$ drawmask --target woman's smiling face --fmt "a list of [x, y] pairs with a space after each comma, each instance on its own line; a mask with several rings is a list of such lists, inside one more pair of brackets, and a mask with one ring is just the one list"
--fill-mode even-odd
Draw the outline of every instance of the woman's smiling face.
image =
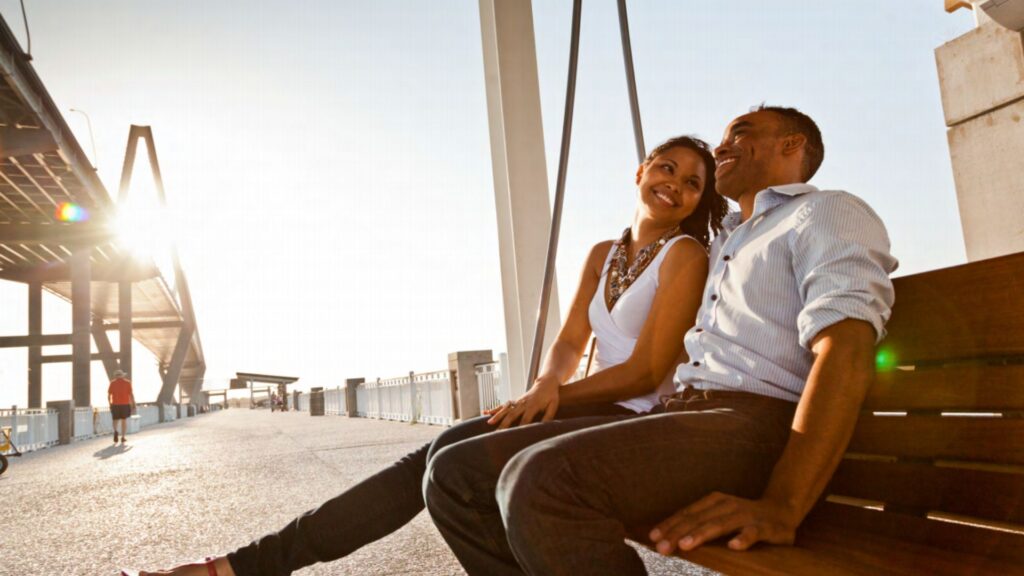
[[676, 146], [660, 153], [640, 167], [637, 174], [637, 183], [640, 203], [649, 217], [661, 221], [678, 223], [693, 213], [699, 202], [705, 186], [707, 167], [699, 154], [693, 150]]

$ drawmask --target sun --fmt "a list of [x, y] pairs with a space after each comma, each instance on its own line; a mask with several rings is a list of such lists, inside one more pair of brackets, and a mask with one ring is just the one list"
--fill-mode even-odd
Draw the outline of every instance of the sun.
[[129, 202], [118, 207], [113, 227], [117, 247], [139, 261], [158, 261], [168, 257], [175, 243], [173, 216], [165, 207], [148, 205], [134, 202]]

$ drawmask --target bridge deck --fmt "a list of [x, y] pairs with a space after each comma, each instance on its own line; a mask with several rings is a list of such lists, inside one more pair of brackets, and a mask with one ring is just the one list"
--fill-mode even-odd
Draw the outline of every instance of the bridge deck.
[[[4, 521], [0, 530], [0, 553], [6, 574], [113, 574], [118, 566], [132, 566], [152, 569], [232, 549], [265, 532], [278, 528], [297, 515], [390, 463], [435, 436], [442, 427], [332, 416], [312, 418], [307, 412], [271, 413], [265, 410], [233, 409], [147, 428], [130, 438], [126, 449], [112, 446], [109, 436], [39, 451], [12, 460], [9, 470], [0, 479], [0, 492], [4, 497]], [[301, 575], [366, 574], [450, 575], [464, 573], [424, 513], [391, 536], [337, 562], [306, 568]], [[680, 574], [684, 563], [663, 561], [645, 551], [652, 574]], [[694, 566], [692, 574], [711, 574]]]

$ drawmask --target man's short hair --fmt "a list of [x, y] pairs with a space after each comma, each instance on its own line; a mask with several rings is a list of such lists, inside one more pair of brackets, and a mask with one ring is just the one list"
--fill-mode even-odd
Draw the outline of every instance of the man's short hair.
[[814, 121], [807, 115], [794, 108], [775, 106], [769, 106], [762, 104], [752, 109], [753, 112], [764, 111], [770, 111], [782, 117], [782, 127], [785, 133], [794, 133], [803, 135], [806, 140], [802, 170], [804, 183], [809, 181], [817, 171], [824, 159], [824, 146], [820, 130]]

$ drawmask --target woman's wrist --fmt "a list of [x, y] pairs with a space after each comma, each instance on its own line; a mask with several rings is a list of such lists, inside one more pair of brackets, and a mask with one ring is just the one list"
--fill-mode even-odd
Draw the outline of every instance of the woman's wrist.
[[560, 385], [559, 379], [549, 376], [542, 375], [538, 377], [534, 380], [533, 386], [537, 388], [543, 387], [546, 388], [558, 388]]

